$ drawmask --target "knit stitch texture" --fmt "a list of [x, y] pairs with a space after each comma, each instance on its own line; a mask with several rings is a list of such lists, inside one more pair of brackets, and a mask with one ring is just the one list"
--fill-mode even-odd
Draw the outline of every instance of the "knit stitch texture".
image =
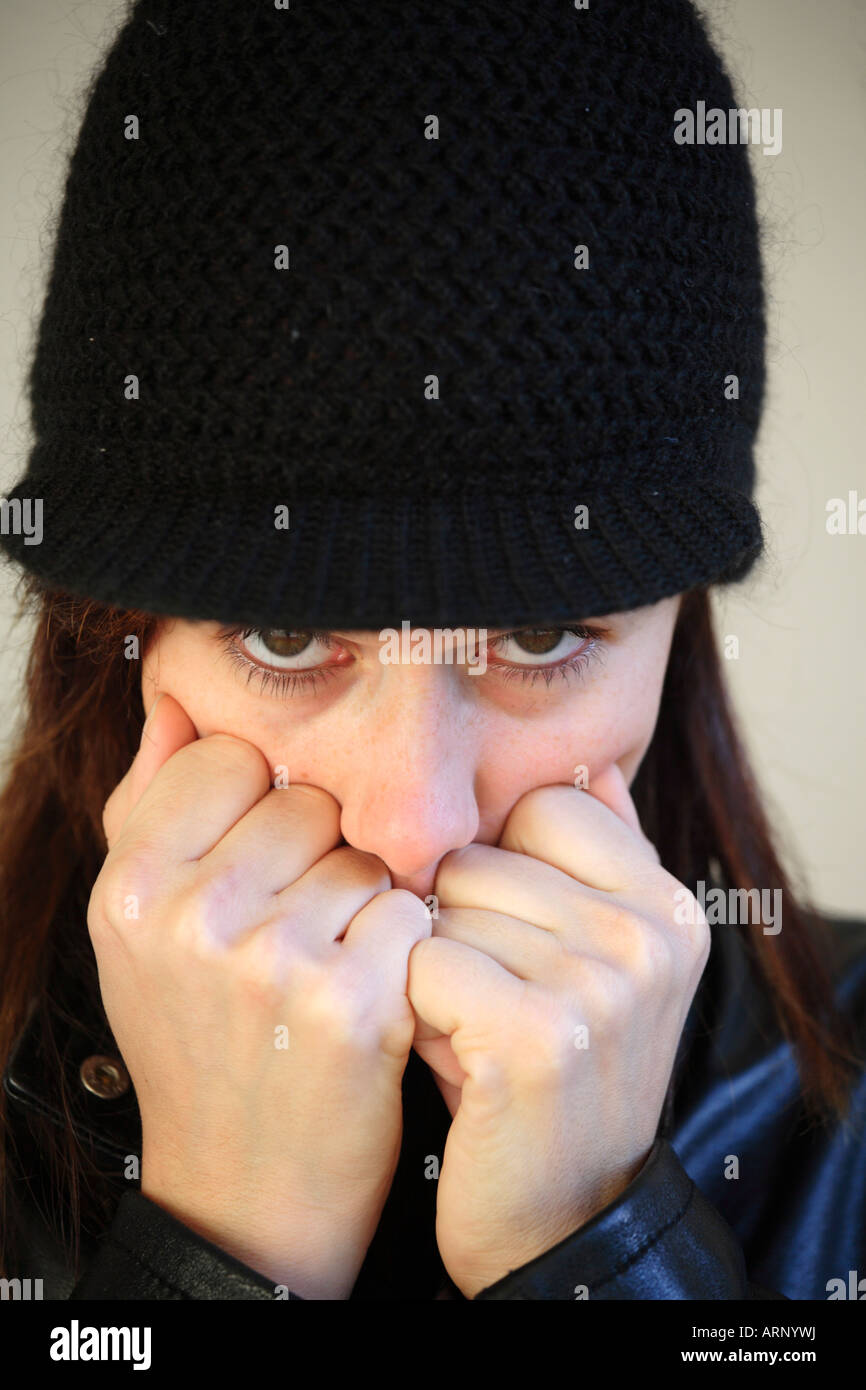
[[[44, 540], [37, 546], [12, 533], [1, 537], [6, 553], [53, 585], [115, 604], [182, 616], [277, 627], [543, 623], [587, 618], [646, 604], [699, 583], [742, 579], [762, 548], [752, 458], [764, 390], [764, 302], [753, 183], [745, 145], [677, 145], [673, 119], [678, 108], [737, 106], [726, 72], [688, 0], [594, 0], [586, 11], [562, 0], [340, 0], [293, 0], [289, 9], [229, 0], [138, 0], [92, 83], [69, 173], [29, 385], [34, 439], [26, 475], [9, 496], [44, 499]], [[738, 376], [739, 399], [725, 399], [727, 376]], [[288, 529], [274, 525], [277, 507], [288, 507]], [[577, 506], [589, 508], [585, 529], [574, 527]]]

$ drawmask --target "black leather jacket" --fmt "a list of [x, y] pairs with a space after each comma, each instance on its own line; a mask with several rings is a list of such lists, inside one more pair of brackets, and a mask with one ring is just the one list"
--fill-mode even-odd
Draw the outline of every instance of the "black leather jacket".
[[[655, 1145], [641, 1171], [616, 1201], [560, 1244], [476, 1296], [486, 1299], [703, 1299], [859, 1297], [866, 1297], [866, 1068], [859, 1071], [846, 1124], [806, 1122], [794, 1057], [775, 1024], [767, 992], [755, 981], [736, 929], [715, 926], [709, 961], [686, 1022]], [[134, 1092], [107, 1098], [84, 1088], [79, 1071], [91, 1056], [117, 1054], [111, 1035], [76, 1028], [70, 1019], [62, 1051], [78, 1139], [103, 1167], [117, 1193], [110, 1227], [82, 1245], [83, 1259], [76, 1278], [43, 1214], [48, 1199], [41, 1152], [32, 1135], [32, 1120], [61, 1123], [56, 1074], [41, 1055], [33, 1021], [23, 1031], [4, 1071], [18, 1176], [13, 1216], [22, 1234], [21, 1255], [13, 1277], [43, 1279], [43, 1297], [54, 1299], [275, 1299], [274, 1283], [205, 1241], [140, 1193], [128, 1159], [140, 1153], [141, 1132]], [[428, 1070], [413, 1051], [404, 1076], [404, 1134], [400, 1160], [382, 1217], [351, 1296], [355, 1299], [462, 1299], [443, 1267], [435, 1243], [436, 1178], [428, 1177], [431, 1154], [441, 1159], [451, 1118]], [[835, 921], [837, 999], [855, 1023], [860, 1054], [866, 1053], [866, 922]]]

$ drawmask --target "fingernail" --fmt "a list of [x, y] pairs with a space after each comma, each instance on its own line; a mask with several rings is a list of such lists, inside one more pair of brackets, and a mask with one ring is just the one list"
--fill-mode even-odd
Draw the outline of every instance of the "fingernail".
[[160, 692], [157, 696], [146, 718], [142, 727], [142, 736], [153, 718], [156, 709], [165, 692]]

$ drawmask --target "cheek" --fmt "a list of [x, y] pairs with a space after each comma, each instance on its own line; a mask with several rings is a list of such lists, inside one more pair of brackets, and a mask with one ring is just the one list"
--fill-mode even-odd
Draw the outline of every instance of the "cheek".
[[656, 720], [662, 679], [653, 669], [644, 672], [645, 679], [635, 679], [633, 666], [627, 673], [628, 679], [617, 679], [615, 673], [606, 670], [594, 684], [576, 695], [572, 704], [555, 717], [517, 732], [511, 741], [498, 737], [493, 765], [497, 788], [518, 795], [534, 786], [558, 783], [585, 784], [615, 761], [630, 784], [652, 738]]
[[158, 693], [165, 691], [183, 707], [201, 738], [222, 732], [249, 742], [261, 752], [276, 776], [324, 785], [333, 779], [339, 763], [339, 749], [348, 745], [338, 724], [308, 706], [302, 718], [290, 704], [260, 692], [255, 679], [248, 686], [245, 675], [234, 671], [228, 659], [190, 625], [181, 624], [152, 641], [142, 660], [142, 696], [146, 712], [152, 705]]
[[666, 663], [652, 651], [645, 661], [634, 660], [625, 678], [618, 682], [611, 680], [606, 690], [598, 693], [593, 705], [593, 718], [587, 722], [585, 743], [590, 774], [601, 771], [612, 762], [618, 763], [627, 783], [630, 784], [651, 742], [656, 726]]
[[543, 720], [537, 718], [521, 726], [519, 720], [493, 721], [486, 729], [478, 750], [475, 795], [484, 820], [495, 826], [523, 794], [537, 787], [556, 784], [585, 786], [613, 761], [619, 762], [627, 782], [633, 777], [652, 731], [652, 719], [624, 702], [611, 700], [605, 693], [584, 691], [577, 696], [569, 708]]
[[587, 728], [584, 743], [586, 755], [584, 761], [590, 763], [590, 771], [600, 771], [612, 762], [618, 762], [627, 780], [631, 779], [651, 740], [655, 725], [658, 701], [645, 689], [639, 690], [633, 687], [621, 693], [619, 699], [602, 701], [592, 724]]
[[145, 656], [142, 665], [142, 695], [147, 709], [159, 692], [166, 692], [181, 705], [195, 726], [199, 737], [206, 737], [216, 733], [229, 733], [254, 743], [268, 756], [266, 721], [259, 719], [255, 704], [243, 687], [215, 664], [213, 653], [200, 651], [194, 641], [176, 641], [170, 636], [154, 644]]

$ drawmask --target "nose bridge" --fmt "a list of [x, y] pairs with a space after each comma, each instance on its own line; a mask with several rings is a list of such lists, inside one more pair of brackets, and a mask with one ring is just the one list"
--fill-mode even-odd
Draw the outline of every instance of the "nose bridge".
[[395, 876], [406, 877], [419, 874], [450, 850], [471, 842], [478, 830], [479, 820], [474, 787], [476, 763], [469, 709], [454, 691], [451, 671], [429, 668], [387, 670], [358, 727], [359, 757], [343, 789], [342, 833], [350, 845], [380, 856]]

